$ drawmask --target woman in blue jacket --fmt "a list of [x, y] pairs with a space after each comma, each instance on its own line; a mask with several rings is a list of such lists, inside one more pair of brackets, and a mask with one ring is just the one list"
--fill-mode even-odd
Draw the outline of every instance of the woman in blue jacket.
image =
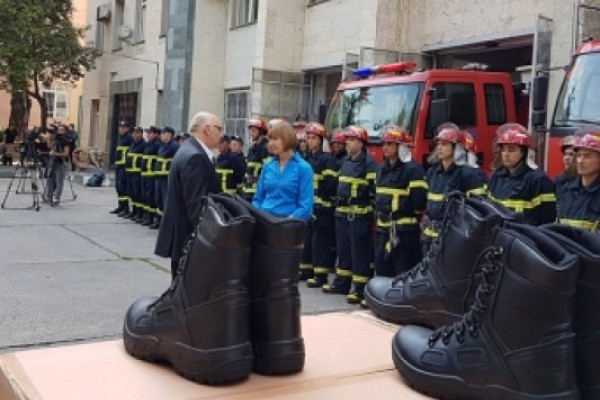
[[289, 123], [282, 121], [271, 127], [268, 133], [268, 149], [273, 156], [263, 167], [258, 183], [257, 190], [252, 202], [254, 206], [275, 216], [294, 218], [306, 221], [310, 220], [313, 210], [313, 172], [311, 167], [295, 150], [297, 143], [295, 130]]

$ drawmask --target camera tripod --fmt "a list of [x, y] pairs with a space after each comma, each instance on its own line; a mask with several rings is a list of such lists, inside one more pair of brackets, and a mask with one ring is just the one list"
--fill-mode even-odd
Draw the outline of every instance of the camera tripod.
[[[40, 154], [35, 147], [35, 142], [30, 142], [26, 144], [26, 148], [23, 154], [21, 163], [16, 169], [9, 183], [8, 187], [1, 205], [1, 209], [18, 210], [26, 209], [39, 211], [41, 207], [40, 202], [40, 197], [44, 196], [46, 191], [45, 179], [51, 171], [51, 165], [52, 161], [49, 161], [50, 165], [44, 166], [40, 159]], [[18, 195], [23, 194], [32, 194], [32, 202], [30, 206], [21, 206], [7, 207], [6, 204], [16, 180], [16, 185], [14, 193]], [[72, 178], [70, 172], [67, 167], [65, 173], [65, 178], [69, 183], [71, 193], [71, 197], [62, 201], [68, 202], [76, 200], [77, 196], [72, 185]]]

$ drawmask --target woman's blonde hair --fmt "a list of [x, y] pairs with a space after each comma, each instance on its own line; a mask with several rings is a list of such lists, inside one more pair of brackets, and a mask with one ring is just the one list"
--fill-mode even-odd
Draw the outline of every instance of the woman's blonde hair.
[[281, 139], [284, 146], [284, 151], [296, 148], [297, 144], [297, 140], [296, 133], [293, 127], [287, 122], [281, 122], [274, 125], [269, 129], [268, 134], [268, 138], [276, 138]]

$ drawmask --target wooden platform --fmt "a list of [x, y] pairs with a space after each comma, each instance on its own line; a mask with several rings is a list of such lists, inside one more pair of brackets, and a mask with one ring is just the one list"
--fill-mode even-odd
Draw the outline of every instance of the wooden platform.
[[174, 373], [168, 366], [162, 366], [136, 360], [126, 353], [120, 340], [25, 351], [0, 355], [0, 400], [193, 400], [202, 399], [295, 399], [299, 400], [334, 399], [410, 400], [427, 398], [408, 388], [394, 368], [391, 358], [391, 339], [398, 327], [378, 321], [368, 313], [336, 314], [303, 317], [302, 325], [307, 357], [304, 371], [295, 375], [283, 377], [266, 377], [252, 374], [248, 380], [237, 384], [219, 387], [204, 386], [188, 381]]

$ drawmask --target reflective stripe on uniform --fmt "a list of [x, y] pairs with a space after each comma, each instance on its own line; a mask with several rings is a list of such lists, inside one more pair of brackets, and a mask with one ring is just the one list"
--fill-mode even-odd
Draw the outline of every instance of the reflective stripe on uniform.
[[466, 194], [468, 196], [484, 196], [487, 192], [487, 185], [483, 185], [480, 187], [474, 188], [467, 191]]
[[556, 198], [554, 194], [550, 193], [546, 193], [537, 196], [530, 200], [506, 199], [498, 199], [492, 196], [490, 196], [492, 199], [513, 210], [519, 213], [532, 209], [541, 205], [542, 202], [555, 202]]
[[433, 238], [437, 238], [439, 234], [438, 232], [429, 227], [425, 227], [423, 230], [423, 234], [426, 236]]
[[439, 202], [443, 201], [444, 197], [444, 194], [442, 193], [436, 193], [428, 192], [427, 196], [427, 200], [430, 201]]
[[317, 196], [315, 196], [314, 199], [314, 204], [316, 205], [320, 205], [324, 207], [329, 208], [333, 206], [332, 202], [328, 201], [326, 201]]
[[346, 183], [351, 185], [351, 192], [350, 194], [352, 198], [354, 198], [358, 196], [358, 186], [361, 185], [369, 186], [369, 182], [366, 180], [368, 179], [357, 178], [345, 176], [340, 176], [339, 178], [339, 182], [342, 183]]
[[425, 180], [414, 180], [409, 182], [409, 189], [421, 188], [427, 190], [429, 189], [429, 187]]
[[345, 214], [359, 214], [363, 215], [373, 211], [373, 207], [371, 206], [362, 207], [358, 206], [340, 206], [336, 208], [336, 212], [342, 213]]
[[355, 283], [361, 284], [365, 284], [368, 282], [369, 278], [370, 277], [359, 275], [353, 274], [352, 277], [352, 281]]
[[320, 274], [318, 275], [327, 274], [329, 273], [329, 268], [325, 267], [319, 267], [315, 266], [313, 269], [315, 274]]
[[352, 277], [352, 271], [348, 269], [338, 268], [336, 270], [336, 275], [340, 277], [344, 277], [348, 278]]
[[597, 232], [600, 221], [595, 221], [583, 220], [564, 218], [559, 218], [558, 221], [559, 223], [576, 227], [584, 229], [593, 232]]
[[[399, 225], [417, 225], [419, 220], [415, 217], [404, 217], [399, 219], [395, 220], [395, 223]], [[377, 227], [386, 228], [392, 227], [391, 226], [391, 221], [385, 221], [385, 222], [380, 219], [377, 219]]]
[[118, 155], [119, 159], [115, 161], [115, 165], [125, 165], [126, 161], [126, 157], [128, 152], [129, 147], [127, 146], [117, 146], [116, 148]]

